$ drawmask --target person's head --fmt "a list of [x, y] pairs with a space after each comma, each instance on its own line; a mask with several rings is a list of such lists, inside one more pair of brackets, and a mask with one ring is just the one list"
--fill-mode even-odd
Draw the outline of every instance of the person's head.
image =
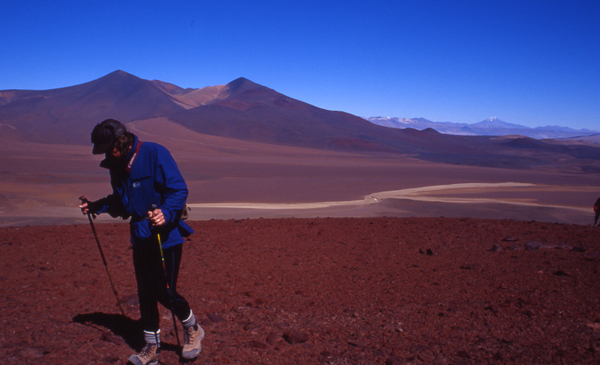
[[118, 158], [127, 156], [134, 142], [134, 137], [132, 133], [128, 132], [123, 124], [116, 120], [112, 119], [107, 119], [102, 122], [97, 124], [94, 128], [91, 134], [91, 141], [94, 145], [92, 152], [94, 154], [105, 154], [109, 157]]

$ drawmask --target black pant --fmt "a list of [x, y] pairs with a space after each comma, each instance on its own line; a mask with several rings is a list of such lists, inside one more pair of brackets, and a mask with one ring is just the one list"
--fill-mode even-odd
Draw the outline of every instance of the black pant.
[[[182, 254], [182, 243], [163, 250], [166, 275], [163, 266], [158, 240], [154, 237], [146, 241], [133, 245], [133, 260], [138, 289], [139, 304], [142, 323], [145, 331], [154, 332], [158, 331], [160, 320], [159, 316], [158, 303], [171, 310], [180, 321], [187, 319], [191, 313], [189, 304], [186, 299], [176, 292], [176, 286]], [[167, 290], [167, 279], [170, 287]]]

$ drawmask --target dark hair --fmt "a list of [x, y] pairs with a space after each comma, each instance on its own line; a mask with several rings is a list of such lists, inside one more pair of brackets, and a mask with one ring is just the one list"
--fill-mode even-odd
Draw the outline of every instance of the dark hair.
[[135, 137], [133, 133], [126, 131], [115, 141], [113, 146], [118, 150], [123, 158], [127, 157], [133, 146], [135, 142]]

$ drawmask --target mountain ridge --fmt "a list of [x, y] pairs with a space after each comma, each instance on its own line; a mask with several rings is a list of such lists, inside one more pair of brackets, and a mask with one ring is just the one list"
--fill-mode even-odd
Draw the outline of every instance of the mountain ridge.
[[[583, 171], [600, 171], [600, 155], [597, 148], [582, 143], [566, 149], [559, 143], [530, 143], [521, 136], [508, 139], [499, 138], [495, 135], [453, 135], [440, 133], [439, 125], [423, 118], [396, 120], [403, 128], [377, 125], [371, 121], [345, 112], [326, 110], [290, 97], [242, 77], [225, 84], [196, 89], [185, 89], [167, 82], [156, 80], [151, 81], [117, 70], [96, 80], [69, 87], [47, 90], [0, 90], [0, 137], [47, 143], [89, 145], [91, 131], [94, 125], [104, 119], [113, 118], [125, 123], [162, 117], [197, 133], [259, 143], [357, 153], [387, 153], [408, 155], [419, 159], [447, 163], [494, 167], [522, 168], [555, 163], [557, 156], [564, 156], [561, 161], [580, 159], [584, 167], [575, 167]], [[471, 126], [463, 126], [462, 134], [469, 134]], [[426, 128], [414, 128], [416, 121]], [[487, 124], [500, 122], [492, 119]]]
[[492, 117], [476, 123], [435, 122], [422, 118], [380, 117], [366, 117], [365, 119], [377, 125], [393, 128], [413, 128], [419, 130], [430, 128], [434, 129], [441, 133], [453, 135], [492, 136], [521, 135], [527, 137], [538, 139], [567, 138], [579, 137], [600, 134], [600, 131], [585, 129], [576, 130], [568, 127], [558, 126], [542, 126], [533, 128], [517, 124], [504, 122], [496, 117]]

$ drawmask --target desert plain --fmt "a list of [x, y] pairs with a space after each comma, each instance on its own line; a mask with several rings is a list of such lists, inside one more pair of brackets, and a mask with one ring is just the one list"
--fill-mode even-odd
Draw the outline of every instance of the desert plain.
[[[597, 281], [600, 250], [600, 229], [592, 228], [592, 205], [600, 193], [600, 174], [571, 171], [565, 162], [523, 169], [480, 167], [424, 161], [408, 155], [372, 152], [355, 153], [263, 144], [195, 133], [165, 119], [153, 119], [127, 124], [142, 140], [158, 142], [170, 148], [189, 186], [190, 223], [196, 231], [185, 244], [179, 290], [188, 298], [207, 333], [197, 364], [594, 364], [600, 362], [600, 288]], [[81, 194], [93, 200], [110, 193], [108, 172], [98, 167], [101, 157], [91, 155], [91, 145], [51, 145], [4, 138], [0, 146], [0, 281], [3, 285], [0, 319], [2, 326], [0, 362], [10, 364], [121, 364], [142, 346], [126, 222], [101, 216], [95, 222], [125, 313], [120, 313], [87, 220], [76, 207]], [[180, 352], [168, 310], [162, 309], [163, 342], [161, 364], [177, 364]]]
[[[129, 128], [143, 140], [161, 143], [171, 150], [188, 184], [190, 216], [193, 220], [216, 219], [306, 217], [468, 217], [527, 220], [580, 224], [591, 224], [593, 220], [593, 204], [600, 194], [600, 175], [595, 173], [570, 172], [564, 162], [527, 169], [495, 168], [431, 162], [400, 154], [340, 152], [257, 143], [200, 134], [162, 118], [129, 123]], [[108, 195], [110, 191], [108, 172], [98, 166], [103, 156], [91, 155], [91, 145], [57, 145], [19, 141], [5, 138], [0, 147], [0, 226], [86, 223], [77, 208], [78, 197], [84, 195], [93, 200]]]

